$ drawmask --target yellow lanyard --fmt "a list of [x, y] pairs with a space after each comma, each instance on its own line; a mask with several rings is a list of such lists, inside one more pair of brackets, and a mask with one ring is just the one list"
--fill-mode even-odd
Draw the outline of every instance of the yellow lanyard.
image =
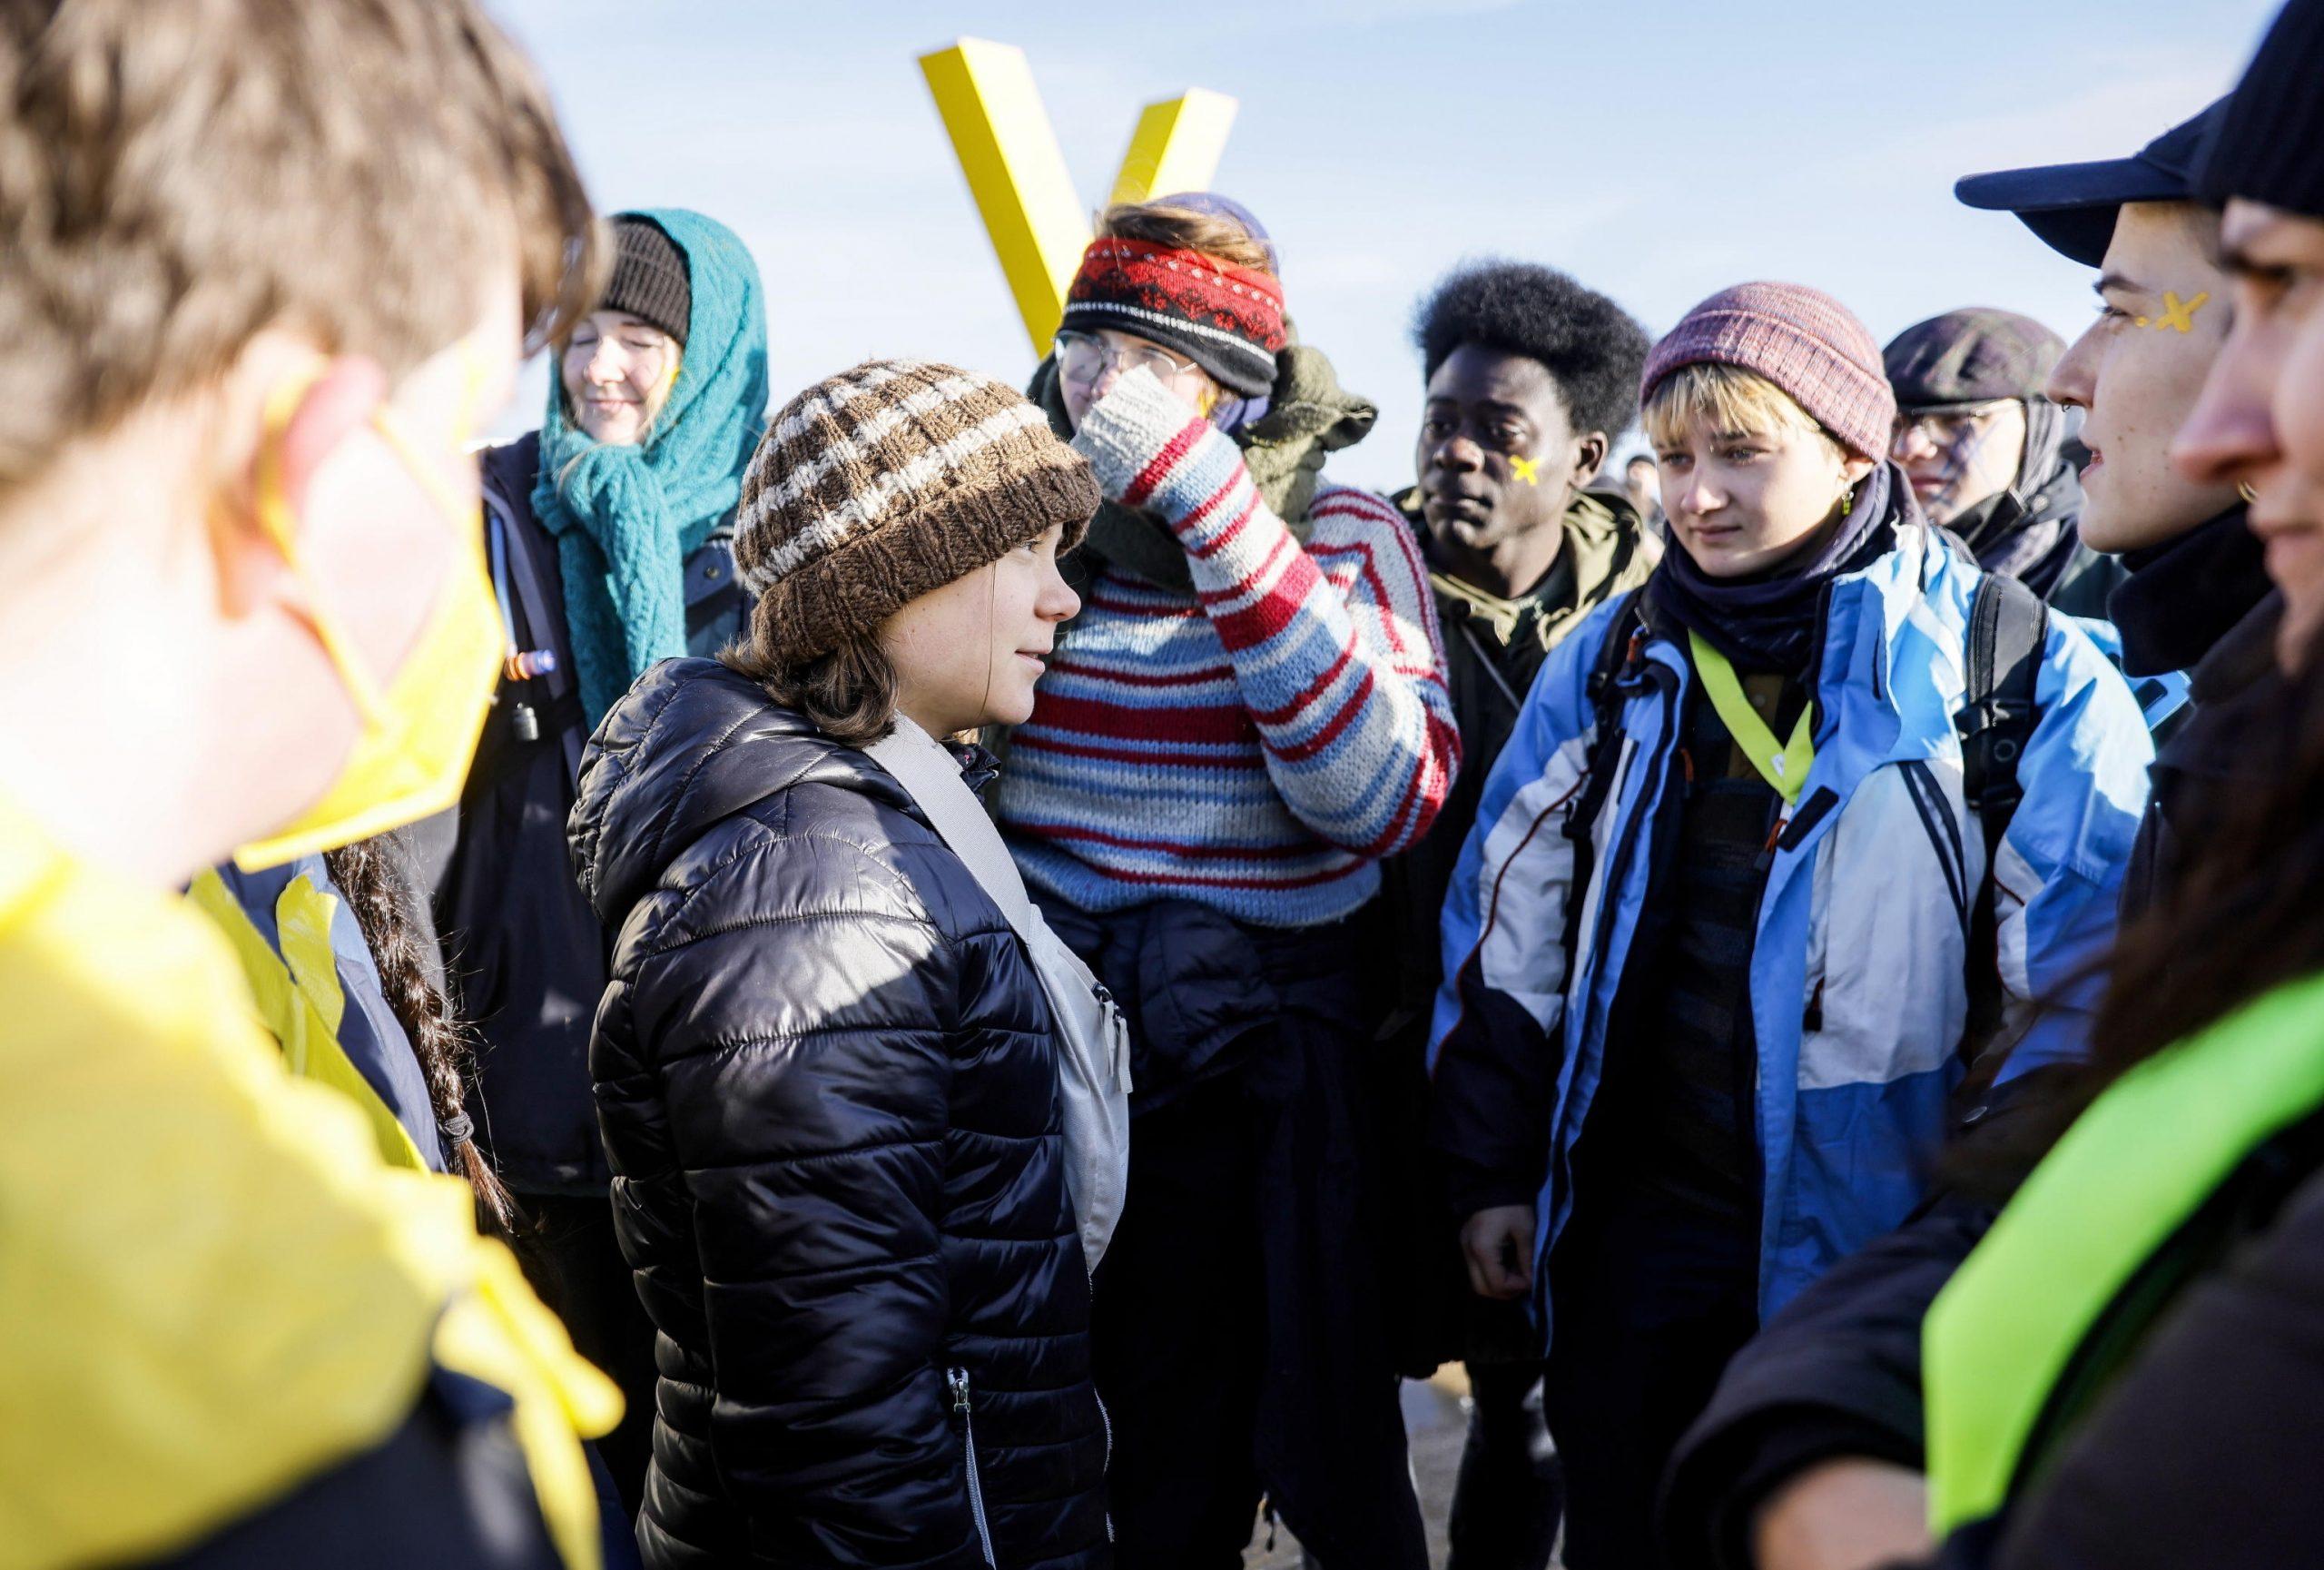
[[1789, 807], [1795, 805], [1815, 758], [1812, 738], [1814, 703], [1804, 706], [1787, 744], [1778, 745], [1770, 727], [1751, 706], [1729, 661], [1716, 648], [1689, 629], [1689, 647], [1703, 689], [1730, 736], [1756, 770]]

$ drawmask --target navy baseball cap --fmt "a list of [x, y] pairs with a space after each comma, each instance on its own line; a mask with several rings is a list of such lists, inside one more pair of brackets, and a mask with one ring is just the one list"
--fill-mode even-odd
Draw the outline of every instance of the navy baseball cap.
[[1955, 183], [1955, 198], [1974, 209], [2013, 212], [2043, 242], [2068, 257], [2093, 268], [2101, 266], [2122, 205], [2129, 202], [2201, 202], [2193, 172], [2205, 135], [2229, 103], [2224, 96], [2191, 119], [2157, 136], [2135, 154], [2119, 159], [2034, 167], [1971, 175]]

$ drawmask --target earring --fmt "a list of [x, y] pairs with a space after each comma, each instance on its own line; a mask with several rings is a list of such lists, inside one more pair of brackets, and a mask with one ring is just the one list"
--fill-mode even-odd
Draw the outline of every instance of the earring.
[[2259, 498], [2255, 488], [2250, 482], [2239, 482], [2236, 488], [2239, 495], [2247, 505], [2256, 503]]
[[1854, 492], [1852, 489], [1844, 492], [1840, 501], [1840, 516], [1846, 518], [1851, 515], [1853, 510]]

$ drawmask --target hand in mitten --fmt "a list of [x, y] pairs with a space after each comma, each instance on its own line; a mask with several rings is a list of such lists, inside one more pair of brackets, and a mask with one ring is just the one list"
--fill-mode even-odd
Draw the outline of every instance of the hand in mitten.
[[1089, 462], [1107, 499], [1150, 512], [1175, 527], [1238, 478], [1244, 465], [1240, 449], [1142, 367], [1119, 378], [1110, 391], [1085, 414], [1071, 443]]

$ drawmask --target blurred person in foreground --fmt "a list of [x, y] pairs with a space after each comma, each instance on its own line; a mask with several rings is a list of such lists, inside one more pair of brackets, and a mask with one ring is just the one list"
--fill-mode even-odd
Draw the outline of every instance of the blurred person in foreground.
[[540, 84], [496, 27], [459, 0], [297, 9], [227, 1], [183, 10], [94, 1], [9, 6], [0, 23], [1, 365], [18, 395], [0, 442], [0, 1539], [12, 1564], [597, 1565], [601, 1526], [579, 1435], [603, 1433], [619, 1413], [617, 1394], [576, 1356], [501, 1246], [478, 1238], [469, 1189], [450, 1177], [388, 1165], [351, 1101], [288, 1073], [224, 939], [175, 892], [222, 859], [256, 869], [357, 841], [448, 805], [482, 723], [500, 652], [476, 528], [475, 429], [507, 395], [527, 333], [572, 318], [595, 281], [596, 228]]

